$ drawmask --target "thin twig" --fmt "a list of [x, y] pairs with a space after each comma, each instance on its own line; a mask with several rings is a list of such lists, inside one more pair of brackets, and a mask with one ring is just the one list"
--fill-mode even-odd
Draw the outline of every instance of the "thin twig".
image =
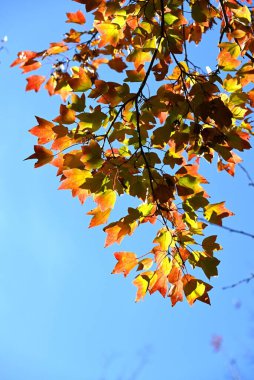
[[250, 181], [249, 186], [254, 186], [254, 182], [246, 168], [241, 164], [238, 164], [238, 165], [241, 169], [246, 175], [249, 180]]
[[208, 221], [208, 220], [201, 218], [199, 218], [200, 221], [207, 222], [215, 226], [219, 227], [228, 231], [234, 233], [240, 234], [254, 239], [254, 234], [252, 234], [248, 232], [240, 230], [225, 226], [216, 224]]
[[254, 273], [250, 273], [252, 274], [247, 278], [241, 280], [233, 284], [226, 286], [222, 287], [223, 291], [224, 290], [236, 287], [237, 286], [244, 283], [248, 284], [250, 281], [254, 279]]

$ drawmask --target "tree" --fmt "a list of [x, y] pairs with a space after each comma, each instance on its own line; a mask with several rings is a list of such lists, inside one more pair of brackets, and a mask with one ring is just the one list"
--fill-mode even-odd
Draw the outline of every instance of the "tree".
[[[235, 0], [213, 2], [206, 0], [189, 1], [177, 0], [74, 0], [85, 6], [86, 14], [81, 10], [67, 14], [67, 23], [75, 24], [65, 35], [63, 41], [50, 44], [49, 48], [40, 52], [22, 51], [11, 66], [19, 65], [24, 73], [40, 69], [48, 58], [55, 59], [51, 76], [28, 75], [26, 90], [39, 91], [43, 83], [49, 95], [60, 95], [63, 101], [58, 114], [52, 122], [36, 116], [38, 124], [29, 131], [39, 139], [35, 151], [28, 159], [36, 159], [35, 168], [50, 163], [57, 167], [61, 183], [59, 189], [69, 189], [83, 204], [88, 196], [94, 200], [96, 207], [87, 213], [92, 216], [90, 227], [106, 224], [104, 230], [107, 234], [105, 246], [121, 242], [126, 235], [132, 235], [139, 225], [145, 223], [157, 223], [159, 227], [150, 251], [139, 258], [134, 252], [119, 251], [115, 253], [116, 263], [112, 273], [123, 273], [125, 277], [135, 268], [140, 272], [133, 281], [137, 288], [136, 302], [148, 293], [160, 292], [163, 297], [169, 296], [173, 306], [185, 296], [190, 305], [198, 300], [210, 304], [209, 294], [211, 285], [189, 273], [190, 268], [200, 268], [208, 279], [218, 274], [217, 267], [219, 262], [214, 253], [222, 248], [214, 235], [204, 235], [208, 223], [222, 226], [222, 219], [234, 214], [225, 207], [225, 202], [211, 203], [204, 187], [208, 182], [200, 172], [200, 166], [205, 161], [212, 165], [218, 157], [217, 168], [234, 176], [235, 166], [242, 161], [235, 151], [243, 151], [251, 147], [249, 140], [252, 134], [251, 116], [254, 99], [254, 90], [250, 87], [254, 79], [254, 50], [252, 1], [242, 2]], [[189, 52], [194, 44], [199, 45], [205, 34], [211, 33], [209, 43], [218, 46], [217, 66], [213, 69], [207, 66], [206, 71], [191, 61]], [[127, 215], [106, 225], [118, 195], [126, 194], [141, 201], [140, 205], [128, 208]], [[87, 22], [88, 28], [82, 27]]]

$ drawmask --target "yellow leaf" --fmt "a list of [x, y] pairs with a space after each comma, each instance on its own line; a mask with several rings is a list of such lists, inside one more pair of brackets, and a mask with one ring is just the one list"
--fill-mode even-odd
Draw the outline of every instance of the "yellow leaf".
[[144, 298], [149, 286], [151, 286], [150, 282], [152, 282], [156, 281], [156, 274], [152, 271], [146, 271], [148, 272], [144, 272], [136, 277], [133, 281], [133, 284], [138, 287], [137, 292], [135, 302], [137, 302]]
[[98, 46], [102, 47], [108, 44], [112, 45], [112, 46], [116, 47], [120, 39], [123, 38], [123, 33], [119, 26], [119, 25], [108, 22], [107, 23], [103, 23], [99, 24], [96, 25], [96, 28], [101, 35], [101, 39]]
[[234, 77], [231, 77], [229, 74], [224, 81], [223, 83], [223, 87], [229, 92], [235, 92], [241, 89], [242, 87], [240, 83], [239, 82], [238, 78]]

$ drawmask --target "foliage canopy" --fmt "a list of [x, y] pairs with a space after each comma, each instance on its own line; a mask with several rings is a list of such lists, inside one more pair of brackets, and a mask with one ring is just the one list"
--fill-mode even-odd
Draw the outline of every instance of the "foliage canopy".
[[[123, 273], [125, 277], [135, 268], [139, 273], [132, 282], [137, 286], [137, 301], [157, 291], [164, 297], [169, 296], [173, 306], [185, 296], [190, 305], [198, 300], [210, 304], [208, 293], [213, 286], [189, 273], [198, 266], [208, 279], [216, 275], [219, 261], [213, 254], [222, 248], [216, 241], [217, 236], [207, 236], [204, 231], [208, 223], [222, 225], [222, 219], [233, 214], [222, 203], [211, 203], [203, 185], [208, 182], [199, 172], [200, 163], [204, 160], [211, 164], [216, 158], [218, 170], [234, 175], [235, 165], [242, 160], [235, 152], [251, 148], [249, 141], [252, 131], [250, 117], [254, 103], [254, 59], [253, 14], [252, 1], [224, 0], [214, 1], [198, 0], [74, 0], [86, 9], [67, 14], [67, 22], [74, 25], [65, 35], [63, 41], [50, 44], [49, 48], [40, 52], [22, 51], [11, 66], [19, 65], [24, 73], [29, 73], [26, 90], [40, 91], [42, 83], [50, 95], [59, 94], [63, 100], [58, 114], [52, 122], [37, 116], [38, 124], [29, 131], [39, 139], [35, 151], [28, 159], [36, 159], [35, 168], [50, 163], [57, 167], [61, 183], [59, 189], [69, 189], [83, 204], [87, 197], [92, 197], [96, 207], [87, 213], [92, 216], [90, 227], [105, 224], [106, 246], [121, 242], [126, 235], [132, 235], [139, 225], [145, 223], [158, 224], [158, 231], [152, 242], [151, 250], [140, 258], [133, 252], [120, 251], [115, 253], [116, 263], [112, 273]], [[210, 33], [209, 45], [218, 46], [217, 67], [205, 71], [189, 59], [189, 50], [202, 41], [205, 35]], [[141, 201], [138, 207], [129, 207], [126, 215], [108, 224], [108, 220], [117, 198], [124, 193]], [[41, 69], [43, 62], [53, 57], [54, 64], [50, 75], [30, 75], [31, 71]]]

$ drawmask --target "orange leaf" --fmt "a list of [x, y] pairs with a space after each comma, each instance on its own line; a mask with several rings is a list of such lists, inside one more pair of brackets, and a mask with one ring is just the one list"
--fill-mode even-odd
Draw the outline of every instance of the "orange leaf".
[[122, 72], [127, 66], [123, 61], [122, 58], [115, 58], [109, 61], [108, 62], [109, 67], [114, 70], [118, 72]]
[[80, 188], [77, 188], [72, 190], [72, 196], [75, 197], [77, 196], [81, 204], [83, 205], [85, 201], [90, 195], [90, 194], [89, 190]]
[[158, 268], [155, 272], [157, 275], [156, 281], [153, 286], [154, 287], [149, 287], [149, 290], [150, 294], [154, 293], [155, 291], [159, 291], [163, 297], [165, 297], [167, 293], [168, 287], [168, 276], [172, 268], [172, 263], [170, 259], [166, 256], [159, 264]]
[[115, 252], [114, 255], [118, 262], [115, 266], [112, 272], [112, 274], [119, 273], [123, 273], [125, 277], [129, 274], [132, 269], [138, 264], [138, 260], [135, 253], [122, 251], [124, 252]]
[[154, 285], [150, 290], [149, 288], [150, 294], [152, 294], [156, 291], [159, 291], [164, 298], [165, 298], [167, 293], [168, 287], [168, 280], [166, 275], [160, 274], [158, 275], [157, 271], [154, 273], [157, 273], [157, 279]]
[[74, 169], [70, 169], [68, 170], [64, 170], [63, 173], [66, 178], [64, 179], [59, 188], [60, 189], [75, 189], [80, 187], [85, 182], [87, 178], [91, 177], [91, 173], [90, 172], [86, 170]]
[[39, 125], [36, 126], [29, 130], [30, 133], [38, 137], [38, 143], [41, 144], [45, 144], [54, 139], [55, 135], [54, 131], [52, 129], [54, 126], [54, 124], [42, 118], [36, 116], [37, 122], [38, 120]]
[[104, 230], [107, 234], [106, 240], [105, 243], [105, 247], [106, 247], [114, 243], [116, 243], [120, 244], [123, 239], [126, 235], [131, 235], [138, 224], [136, 222], [129, 224], [124, 222], [118, 221], [120, 222], [115, 222], [110, 224], [104, 228]]
[[76, 112], [73, 110], [66, 107], [65, 105], [61, 104], [60, 109], [60, 115], [53, 120], [56, 122], [66, 124], [71, 124], [75, 122], [75, 118]]
[[41, 63], [37, 61], [31, 60], [27, 61], [23, 66], [22, 64], [22, 72], [25, 73], [35, 70], [36, 70], [41, 67]]
[[171, 271], [168, 276], [168, 280], [172, 285], [169, 291], [168, 297], [169, 296], [171, 299], [171, 303], [173, 307], [177, 302], [182, 302], [183, 300], [183, 290], [182, 275], [182, 271], [180, 267], [178, 266], [173, 266], [172, 270]]
[[97, 194], [94, 195], [94, 200], [98, 205], [101, 211], [104, 211], [110, 208], [111, 209], [113, 209], [116, 199], [116, 192], [111, 190], [107, 190], [107, 191]]
[[74, 23], [81, 24], [81, 25], [85, 23], [86, 20], [84, 15], [82, 11], [80, 10], [79, 10], [75, 13], [66, 13], [66, 14], [68, 18], [67, 23]]
[[66, 46], [64, 42], [61, 42], [57, 43], [52, 43], [50, 44], [50, 48], [46, 50], [46, 55], [56, 55], [64, 52], [68, 50], [69, 49], [67, 45]]
[[96, 24], [96, 28], [101, 35], [101, 40], [99, 44], [99, 48], [109, 44], [115, 47], [116, 47], [119, 42], [120, 39], [123, 38], [123, 32], [119, 27], [117, 24], [111, 23], [110, 22], [106, 23]]
[[[66, 136], [61, 136], [63, 137], [56, 138], [53, 143], [51, 147], [51, 149], [59, 151], [61, 151], [69, 147], [73, 144], [73, 140], [70, 137]], [[54, 130], [56, 130], [56, 127], [54, 127]]]
[[53, 154], [50, 150], [45, 148], [45, 147], [39, 145], [35, 145], [34, 148], [35, 153], [25, 159], [25, 160], [32, 159], [37, 159], [37, 161], [34, 166], [36, 168], [37, 168], [46, 164], [53, 160], [54, 155]]
[[18, 65], [20, 65], [22, 67], [27, 61], [31, 59], [31, 60], [37, 56], [37, 53], [32, 51], [22, 51], [18, 53], [18, 58], [16, 60], [12, 62], [11, 67]]
[[183, 300], [183, 286], [182, 281], [179, 281], [177, 282], [171, 286], [168, 296], [172, 299], [171, 300], [172, 308], [178, 302], [182, 302]]
[[93, 215], [93, 217], [90, 222], [89, 227], [89, 228], [97, 226], [106, 223], [109, 217], [111, 210], [112, 209], [107, 209], [103, 211], [98, 207], [94, 209], [88, 212], [87, 211], [87, 215]]
[[26, 77], [27, 82], [28, 82], [26, 87], [26, 91], [34, 90], [34, 91], [38, 92], [43, 82], [44, 82], [46, 78], [47, 77], [38, 75], [34, 75], [27, 78]]
[[133, 280], [133, 284], [138, 287], [137, 292], [135, 302], [137, 302], [144, 298], [146, 293], [147, 293], [150, 283], [156, 280], [156, 274], [152, 271], [148, 271], [140, 274]]

